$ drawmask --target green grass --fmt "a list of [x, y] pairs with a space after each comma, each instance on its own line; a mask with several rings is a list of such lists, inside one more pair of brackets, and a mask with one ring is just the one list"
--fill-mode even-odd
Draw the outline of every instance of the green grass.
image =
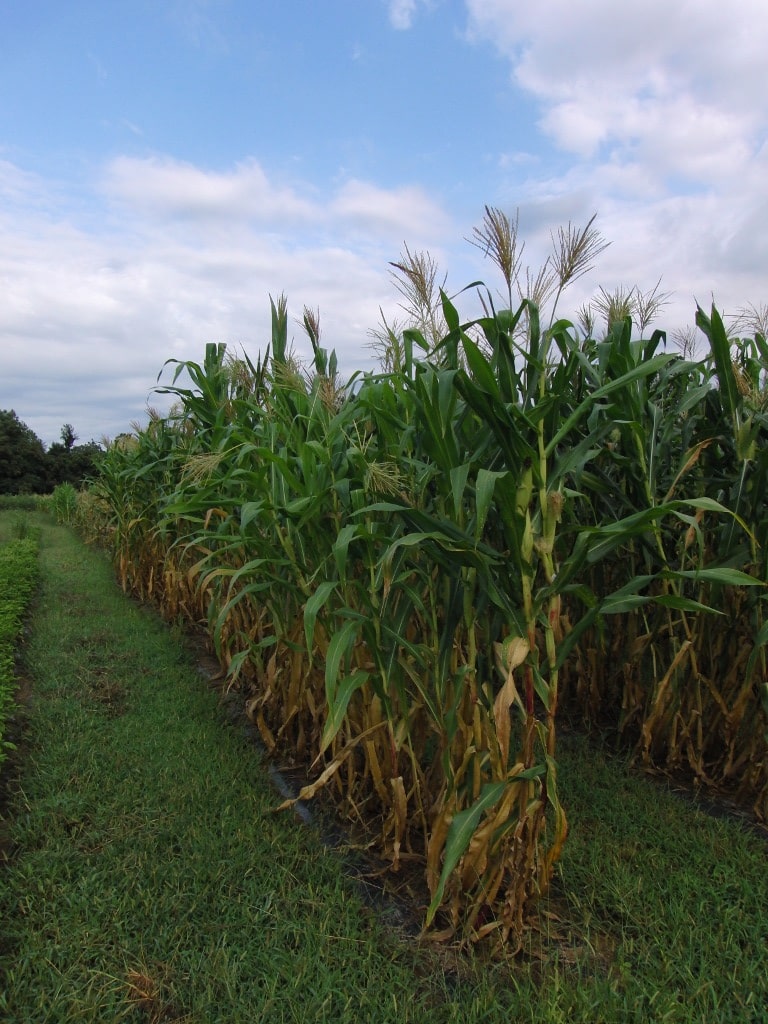
[[765, 1022], [768, 887], [765, 838], [730, 820], [715, 819], [573, 735], [562, 740], [559, 783], [572, 828], [552, 894], [523, 957], [513, 963], [492, 964], [417, 945], [368, 902], [340, 856], [292, 816], [270, 813], [280, 799], [269, 783], [266, 766], [240, 730], [226, 725], [216, 694], [205, 684], [182, 637], [118, 591], [107, 560], [48, 519], [34, 517], [42, 529], [42, 583], [25, 660], [34, 684], [20, 777], [9, 823], [16, 852], [0, 874], [0, 1017], [6, 1024], [79, 1021], [296, 1022], [617, 1022]]

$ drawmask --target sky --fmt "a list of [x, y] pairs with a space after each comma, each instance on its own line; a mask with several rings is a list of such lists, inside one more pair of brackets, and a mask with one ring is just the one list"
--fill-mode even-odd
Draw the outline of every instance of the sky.
[[503, 285], [493, 262], [469, 242], [487, 204], [518, 220], [525, 262], [536, 272], [560, 227], [594, 224], [609, 244], [592, 271], [564, 293], [557, 314], [571, 318], [602, 289], [659, 289], [670, 295], [656, 325], [672, 333], [692, 327], [698, 302], [708, 311], [713, 300], [726, 317], [768, 301], [768, 5], [764, 1], [674, 0], [204, 0], [0, 0], [0, 409], [11, 409], [48, 445], [71, 423], [81, 443], [115, 437], [168, 400], [152, 392], [167, 359], [202, 361], [207, 341], [256, 357], [270, 340], [269, 298], [286, 293], [296, 356], [306, 359], [309, 348], [299, 324], [304, 306], [319, 310], [323, 346], [335, 349], [344, 375], [376, 366], [369, 333], [385, 318], [402, 319], [390, 266], [405, 250], [430, 253], [462, 316], [476, 313], [467, 285], [481, 279], [495, 296]]

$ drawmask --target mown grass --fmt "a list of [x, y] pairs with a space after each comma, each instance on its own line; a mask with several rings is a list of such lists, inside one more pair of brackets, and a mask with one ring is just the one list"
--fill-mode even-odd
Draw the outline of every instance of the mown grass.
[[252, 1022], [358, 1021], [481, 1022], [765, 1021], [768, 887], [765, 838], [730, 820], [713, 818], [574, 735], [564, 735], [560, 752], [562, 797], [573, 827], [554, 885], [523, 957], [512, 963], [489, 963], [418, 945], [367, 899], [341, 857], [292, 816], [270, 813], [278, 800], [259, 755], [240, 730], [226, 726], [217, 696], [200, 676], [189, 647], [152, 612], [121, 595], [106, 559], [43, 518], [42, 583], [26, 657], [35, 692], [28, 714], [24, 760], [10, 819], [15, 852], [0, 874], [0, 1018], [5, 1022], [123, 1021]]

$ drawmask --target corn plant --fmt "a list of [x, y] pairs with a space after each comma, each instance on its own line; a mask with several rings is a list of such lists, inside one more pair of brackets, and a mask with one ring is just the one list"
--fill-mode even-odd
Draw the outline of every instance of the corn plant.
[[[700, 363], [675, 356], [658, 374], [647, 376], [609, 414], [616, 424], [607, 444], [579, 486], [589, 498], [582, 513], [599, 521], [634, 510], [649, 526], [620, 551], [621, 559], [608, 559], [593, 572], [591, 585], [598, 593], [617, 588], [621, 595], [609, 606], [616, 616], [584, 637], [570, 675], [581, 710], [616, 727], [635, 743], [644, 764], [694, 772], [703, 784], [737, 780], [743, 794], [751, 793], [757, 813], [765, 815], [764, 721], [760, 700], [764, 642], [761, 586], [766, 579], [763, 550], [761, 413], [748, 405], [750, 390], [739, 382], [730, 345], [716, 309], [711, 319], [699, 311], [699, 323], [712, 344], [712, 356]], [[664, 338], [658, 333], [647, 341], [631, 341], [628, 320], [600, 344], [590, 343], [605, 375], [620, 374], [651, 359]], [[672, 519], [662, 520], [656, 510], [668, 502], [684, 501]], [[748, 368], [752, 378], [758, 378], [760, 342], [756, 338]]]

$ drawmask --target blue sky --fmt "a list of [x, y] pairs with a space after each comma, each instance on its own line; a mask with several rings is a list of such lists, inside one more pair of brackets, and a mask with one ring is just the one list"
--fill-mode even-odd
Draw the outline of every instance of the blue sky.
[[[552, 232], [569, 222], [582, 226], [592, 214], [609, 245], [594, 270], [561, 299], [560, 315], [572, 315], [602, 287], [651, 289], [660, 277], [671, 298], [657, 326], [680, 330], [693, 323], [696, 299], [707, 307], [713, 296], [726, 315], [768, 299], [768, 91], [765, 87], [768, 13], [764, 0], [732, 0], [726, 19], [715, 0], [542, 0], [531, 6], [512, 0], [72, 0], [0, 0], [0, 408], [11, 408], [49, 444], [68, 421], [83, 440], [117, 435], [142, 417], [158, 373], [167, 358], [202, 358], [205, 341], [225, 341], [255, 355], [269, 339], [269, 296], [287, 292], [291, 316], [319, 306], [324, 345], [336, 348], [344, 372], [372, 366], [369, 332], [384, 315], [399, 316], [389, 265], [405, 246], [434, 255], [453, 292], [479, 277], [498, 288], [493, 266], [467, 242], [487, 203], [519, 217], [526, 262], [535, 270], [548, 254]], [[295, 326], [296, 351], [304, 353], [301, 330]]]

